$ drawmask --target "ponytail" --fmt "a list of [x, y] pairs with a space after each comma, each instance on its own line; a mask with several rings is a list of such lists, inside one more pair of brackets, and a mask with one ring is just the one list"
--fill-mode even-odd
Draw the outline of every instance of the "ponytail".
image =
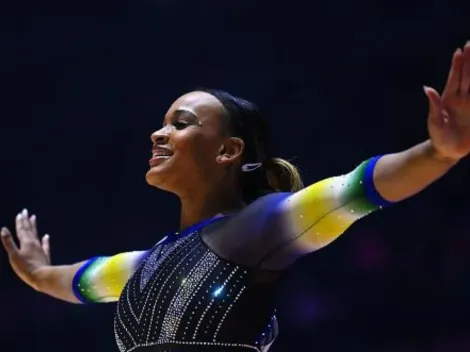
[[241, 188], [244, 199], [246, 203], [250, 203], [260, 197], [271, 193], [280, 192], [295, 192], [303, 189], [304, 185], [299, 172], [298, 168], [288, 161], [280, 158], [272, 158], [267, 162], [263, 163], [262, 167], [249, 172], [241, 172]]
[[266, 172], [267, 181], [269, 186], [273, 192], [295, 192], [301, 190], [304, 186], [301, 176], [297, 167], [292, 164], [288, 161], [281, 158], [272, 158], [268, 164], [265, 172]]
[[222, 104], [223, 108], [221, 116], [228, 132], [232, 136], [241, 138], [245, 143], [245, 149], [240, 170], [239, 187], [245, 202], [249, 203], [266, 194], [278, 192], [295, 192], [301, 190], [304, 186], [298, 170], [292, 163], [280, 158], [270, 158], [269, 128], [266, 122], [262, 117], [256, 105], [244, 99], [232, 95], [224, 91], [208, 89], [201, 90], [213, 96]]

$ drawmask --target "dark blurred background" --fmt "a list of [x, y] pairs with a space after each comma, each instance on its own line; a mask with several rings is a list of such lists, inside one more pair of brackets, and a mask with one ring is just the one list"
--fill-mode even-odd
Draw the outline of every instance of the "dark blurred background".
[[[148, 248], [178, 224], [178, 203], [173, 196], [151, 189], [144, 181], [150, 147], [149, 134], [158, 128], [170, 103], [184, 92], [199, 86], [222, 88], [257, 102], [271, 122], [276, 154], [293, 159], [300, 167], [307, 183], [351, 170], [356, 164], [373, 155], [402, 150], [426, 138], [427, 101], [422, 91], [423, 83], [442, 90], [454, 49], [470, 38], [470, 3], [455, 0], [399, 1], [346, 0], [281, 2], [229, 0], [102, 0], [71, 2], [47, 1], [0, 4], [0, 223], [12, 227], [15, 214], [25, 207], [38, 216], [40, 230], [51, 234], [53, 261], [58, 264], [75, 262], [96, 255]], [[296, 264], [279, 295], [280, 336], [271, 351], [432, 351], [470, 351], [470, 208], [470, 161], [464, 161], [442, 180], [418, 196], [361, 220], [333, 244]], [[4, 252], [0, 250], [0, 352], [116, 351], [112, 322], [115, 304], [81, 306], [64, 303], [34, 292], [13, 275]]]

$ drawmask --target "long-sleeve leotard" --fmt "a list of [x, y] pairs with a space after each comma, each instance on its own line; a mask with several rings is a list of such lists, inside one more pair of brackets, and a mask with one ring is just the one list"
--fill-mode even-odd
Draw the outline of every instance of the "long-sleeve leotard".
[[272, 222], [278, 229], [275, 241], [265, 241], [271, 245], [260, 262], [265, 267], [277, 269], [285, 267], [304, 255], [317, 250], [331, 243], [349, 228], [353, 223], [376, 210], [392, 204], [379, 194], [374, 185], [373, 174], [375, 166], [380, 157], [375, 157], [364, 162], [351, 172], [342, 176], [332, 177], [316, 183], [298, 192], [288, 195], [276, 205]]
[[[373, 172], [379, 157], [375, 157], [364, 162], [351, 172], [345, 175], [329, 178], [311, 185], [296, 193], [276, 193], [265, 196], [251, 204], [239, 213], [209, 225], [201, 231], [203, 239], [212, 250], [221, 257], [238, 264], [272, 270], [284, 270], [299, 258], [323, 247], [332, 242], [357, 220], [389, 203], [383, 199], [374, 187]], [[107, 302], [117, 300], [126, 282], [145, 256], [147, 252], [129, 252], [110, 257], [100, 257], [92, 259], [85, 264], [77, 274], [74, 281], [74, 291], [83, 302]]]
[[76, 272], [73, 282], [73, 289], [76, 297], [83, 303], [90, 302], [110, 302], [117, 301], [122, 291], [128, 280], [146, 255], [147, 251], [135, 251], [118, 254], [113, 256], [98, 256], [90, 259]]
[[373, 176], [375, 166], [380, 157], [375, 157], [362, 163], [348, 174], [325, 179], [294, 193], [274, 193], [261, 198], [223, 224], [213, 226], [216, 230], [203, 233], [206, 243], [218, 254], [225, 259], [251, 267], [272, 270], [284, 270], [301, 257], [327, 245], [336, 239], [356, 221], [382, 207], [391, 204], [379, 194], [374, 185]]

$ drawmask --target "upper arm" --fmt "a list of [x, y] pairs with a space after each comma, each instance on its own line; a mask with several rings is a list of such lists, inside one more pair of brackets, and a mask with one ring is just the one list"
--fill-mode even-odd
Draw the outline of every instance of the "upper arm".
[[283, 198], [276, 206], [270, 219], [269, 232], [276, 237], [275, 246], [271, 246], [269, 251], [264, 259], [265, 263], [271, 262], [268, 266], [272, 267], [289, 264], [299, 257], [310, 252], [317, 250], [327, 245], [336, 239], [350, 226], [356, 221], [379, 208], [388, 204], [375, 189], [373, 179], [373, 172], [378, 156], [361, 164], [351, 172], [347, 174], [326, 179], [311, 185], [300, 191]]
[[75, 275], [73, 282], [73, 290], [77, 298], [83, 303], [92, 302], [108, 302], [117, 301], [125, 285], [140, 263], [147, 253], [146, 251], [134, 251], [122, 253], [112, 256], [105, 256], [95, 257], [84, 263]]

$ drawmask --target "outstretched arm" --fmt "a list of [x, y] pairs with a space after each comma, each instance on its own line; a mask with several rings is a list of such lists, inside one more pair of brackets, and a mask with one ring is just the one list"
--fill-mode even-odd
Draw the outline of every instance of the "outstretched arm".
[[127, 281], [135, 270], [146, 252], [136, 251], [134, 252], [127, 252], [108, 257], [96, 257], [89, 260], [69, 265], [50, 265], [39, 268], [35, 274], [36, 278], [36, 290], [43, 293], [59, 299], [73, 303], [103, 303], [117, 301]]
[[346, 175], [329, 178], [312, 185], [283, 199], [276, 210], [275, 217], [282, 218], [283, 231], [288, 233], [286, 238], [291, 239], [292, 245], [302, 252], [309, 252], [320, 249], [330, 243], [339, 236], [356, 221], [378, 209], [407, 198], [417, 193], [445, 174], [455, 163], [451, 161], [444, 160], [437, 156], [429, 140], [400, 153], [374, 157], [361, 164], [354, 170]]
[[332, 242], [354, 222], [382, 206], [405, 199], [419, 192], [441, 177], [462, 158], [470, 152], [470, 43], [467, 43], [463, 50], [459, 49], [454, 53], [452, 65], [444, 92], [441, 97], [433, 88], [425, 87], [425, 92], [429, 99], [430, 107], [428, 122], [429, 140], [402, 152], [374, 158], [363, 163], [349, 174], [324, 180], [282, 199], [275, 208], [269, 222], [268, 231], [281, 233], [276, 242], [271, 241], [268, 252], [263, 259], [264, 267], [280, 268], [289, 264], [302, 255], [316, 250]]
[[108, 257], [103, 256], [93, 258], [83, 263], [76, 271], [70, 286], [75, 296], [80, 302], [85, 303], [93, 302], [96, 303], [101, 303], [117, 301], [123, 289], [127, 282], [144, 258], [147, 252], [137, 251], [123, 253]]
[[425, 188], [445, 174], [456, 164], [457, 160], [442, 157], [434, 148], [431, 141], [428, 140], [400, 153], [390, 154], [384, 156], [378, 161], [373, 174], [374, 185], [380, 195], [389, 201], [394, 202], [403, 200], [419, 192]]
[[11, 266], [20, 279], [36, 290], [62, 300], [73, 303], [90, 302], [107, 302], [117, 300], [125, 284], [147, 252], [131, 252], [119, 254], [111, 257], [100, 257], [70, 265], [51, 265], [49, 239], [48, 234], [39, 239], [35, 216], [29, 216], [26, 209], [16, 217], [16, 234], [19, 241], [19, 246], [15, 242], [12, 235], [8, 229], [2, 227], [1, 238], [3, 245], [7, 252]]
[[382, 158], [378, 164], [374, 174], [374, 178], [377, 190], [387, 199], [397, 201], [407, 198], [418, 192], [443, 175], [462, 158], [470, 152], [470, 41], [462, 49], [457, 49], [454, 53], [446, 86], [441, 97], [433, 88], [423, 87], [428, 98], [430, 107], [427, 122], [430, 139], [402, 153], [388, 155]]

